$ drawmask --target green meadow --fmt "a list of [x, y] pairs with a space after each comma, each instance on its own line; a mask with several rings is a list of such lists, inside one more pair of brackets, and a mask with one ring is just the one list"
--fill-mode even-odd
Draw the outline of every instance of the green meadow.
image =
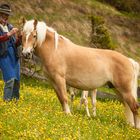
[[[41, 81], [23, 76], [21, 78], [21, 99], [17, 102], [13, 101], [7, 103], [2, 101], [3, 83], [1, 80], [0, 82], [0, 97], [1, 95], [0, 102], [0, 140], [140, 140], [140, 131], [129, 126], [126, 122], [123, 110], [123, 106], [120, 102], [113, 100], [108, 99], [104, 100], [98, 99], [97, 104], [97, 117], [87, 117], [86, 112], [84, 106], [79, 108], [80, 95], [75, 98], [73, 104], [69, 101], [70, 107], [71, 105], [72, 115], [67, 115], [62, 112], [61, 106], [52, 87], [46, 82]], [[90, 112], [92, 115], [92, 108], [89, 97], [89, 106]]]

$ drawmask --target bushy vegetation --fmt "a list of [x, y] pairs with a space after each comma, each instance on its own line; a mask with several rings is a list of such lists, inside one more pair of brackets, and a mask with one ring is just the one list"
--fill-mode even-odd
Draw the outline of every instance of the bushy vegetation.
[[[123, 111], [123, 106], [117, 101], [107, 100], [103, 101], [98, 99], [97, 106], [97, 117], [88, 118], [86, 114], [85, 108], [78, 109], [79, 103], [79, 97], [76, 98], [72, 107], [72, 116], [65, 115], [62, 111], [60, 104], [55, 94], [53, 89], [48, 84], [38, 80], [24, 77], [22, 77], [21, 86], [21, 96], [20, 100], [16, 103], [14, 101], [7, 103], [3, 102], [1, 97], [0, 100], [0, 139], [5, 140], [15, 140], [20, 139], [25, 140], [29, 139], [34, 140], [94, 140], [117, 140], [115, 139], [124, 140], [130, 140], [134, 139], [136, 140], [140, 139], [140, 131], [131, 127], [126, 123], [125, 118]], [[0, 81], [0, 97], [2, 95], [2, 91], [3, 83], [4, 82]], [[90, 110], [91, 112], [91, 104], [89, 104]]]
[[91, 46], [93, 47], [105, 49], [115, 49], [116, 47], [117, 46], [113, 45], [111, 37], [104, 23], [104, 22], [103, 18], [102, 18], [98, 16], [93, 16], [89, 17], [91, 18], [91, 24], [92, 28], [91, 37]]

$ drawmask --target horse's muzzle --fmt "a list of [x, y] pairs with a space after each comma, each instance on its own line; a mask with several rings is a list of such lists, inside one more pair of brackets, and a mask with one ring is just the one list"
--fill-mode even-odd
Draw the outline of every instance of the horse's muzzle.
[[31, 59], [32, 57], [32, 53], [28, 52], [26, 53], [22, 53], [24, 58], [27, 59]]

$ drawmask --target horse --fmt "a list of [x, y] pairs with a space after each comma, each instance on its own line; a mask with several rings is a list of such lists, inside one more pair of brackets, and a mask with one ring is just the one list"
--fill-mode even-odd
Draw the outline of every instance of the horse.
[[88, 101], [87, 96], [88, 98], [88, 93], [92, 94], [90, 95], [91, 97], [92, 108], [92, 112], [94, 117], [96, 116], [96, 99], [97, 89], [95, 89], [90, 91], [84, 90], [83, 89], [82, 93], [80, 101], [80, 108], [82, 104], [84, 104], [86, 109], [87, 115], [89, 118], [90, 116], [88, 105]]
[[45, 22], [36, 20], [36, 19], [26, 21], [24, 18], [23, 23], [22, 42], [23, 50], [22, 52], [25, 57], [31, 59], [33, 53], [41, 59], [41, 63], [44, 65], [44, 69], [45, 73], [53, 87], [60, 102], [62, 106], [63, 111], [67, 114], [71, 114], [71, 112], [68, 104], [68, 100], [66, 92], [66, 84], [72, 87], [84, 90], [93, 90], [104, 85], [106, 83], [110, 81], [115, 88], [120, 98], [123, 102], [125, 109], [126, 119], [130, 124], [136, 128], [140, 128], [140, 120], [138, 116], [138, 111], [139, 105], [137, 99], [137, 80], [139, 72], [139, 65], [136, 61], [125, 56], [117, 51], [85, 47], [76, 44], [71, 41], [63, 36], [58, 34], [54, 29], [48, 26]]
[[[89, 112], [88, 103], [88, 98], [87, 100], [88, 96], [88, 93], [90, 92], [92, 107], [92, 109], [93, 113], [92, 111], [94, 118], [96, 115], [96, 99], [97, 89], [89, 91], [88, 91], [84, 90], [83, 90], [81, 94], [80, 105], [80, 109], [83, 103], [85, 106], [86, 112], [88, 117], [90, 117], [91, 116]], [[71, 87], [67, 87], [67, 90], [70, 95], [71, 99], [71, 103], [73, 103], [74, 98], [77, 92], [77, 89]]]

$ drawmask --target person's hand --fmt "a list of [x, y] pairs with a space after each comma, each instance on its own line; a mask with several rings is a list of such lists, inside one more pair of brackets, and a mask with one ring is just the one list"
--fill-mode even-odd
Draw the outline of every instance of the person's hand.
[[8, 36], [12, 36], [14, 34], [18, 32], [18, 28], [14, 28], [9, 32], [7, 34]]

